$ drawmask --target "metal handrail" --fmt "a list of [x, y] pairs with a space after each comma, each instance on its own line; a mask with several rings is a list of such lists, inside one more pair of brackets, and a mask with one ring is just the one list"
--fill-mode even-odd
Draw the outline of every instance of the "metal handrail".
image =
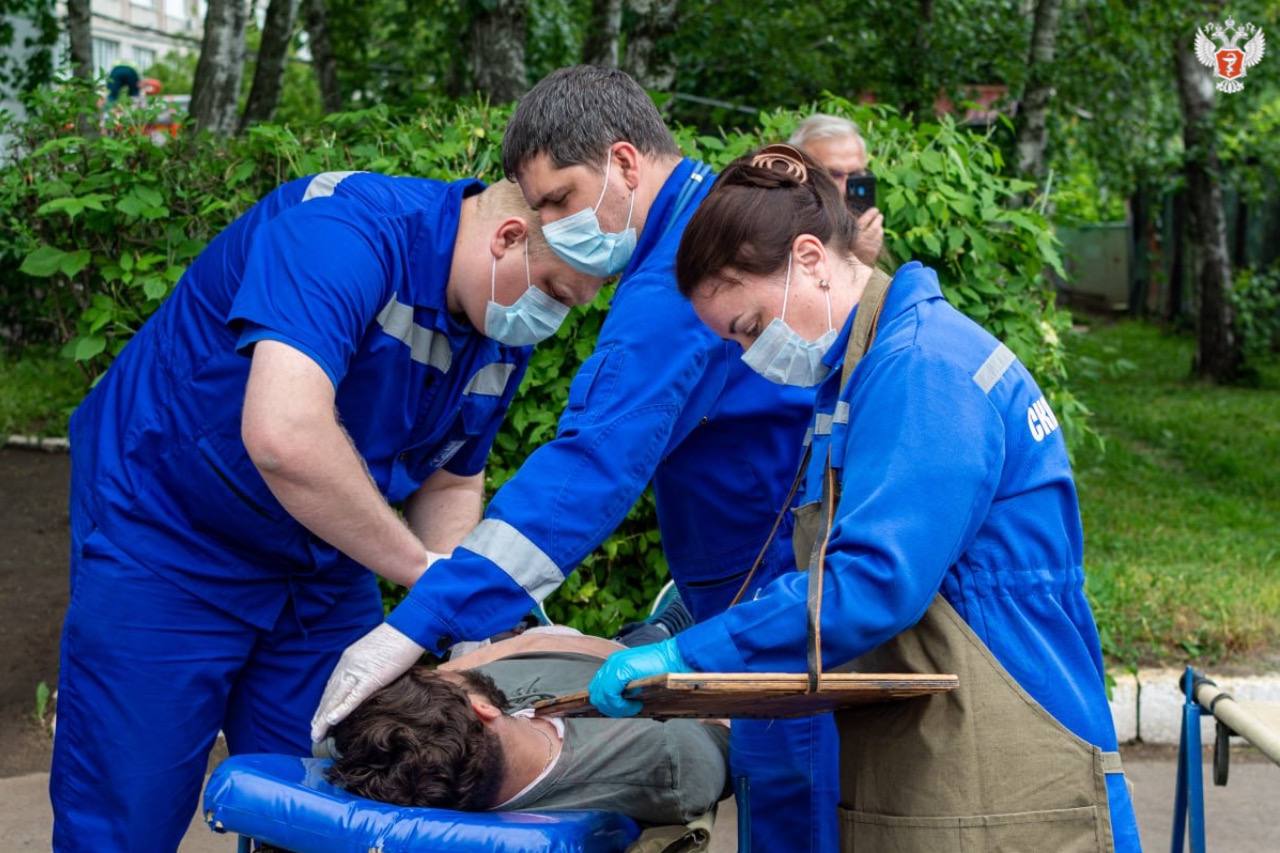
[[1273, 762], [1280, 766], [1280, 731], [1271, 728], [1251, 713], [1228, 693], [1222, 690], [1211, 680], [1196, 672], [1193, 687], [1193, 696], [1197, 703], [1237, 735], [1255, 747]]

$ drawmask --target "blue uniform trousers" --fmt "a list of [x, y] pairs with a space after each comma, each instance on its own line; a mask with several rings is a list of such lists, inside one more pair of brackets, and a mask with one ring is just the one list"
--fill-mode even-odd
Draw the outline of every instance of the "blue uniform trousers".
[[[785, 719], [733, 719], [730, 738], [730, 760], [735, 792], [740, 799], [745, 788], [750, 827], [750, 847], [742, 843], [739, 849], [762, 853], [770, 851], [805, 851], [819, 853], [839, 850], [839, 736], [831, 713], [812, 717]], [[675, 576], [684, 601], [699, 622], [724, 611], [743, 582], [745, 571], [725, 578], [707, 579], [687, 570]], [[788, 524], [774, 543], [744, 600], [782, 573], [795, 570]]]
[[732, 723], [730, 742], [730, 760], [736, 791], [741, 792], [745, 776], [750, 812], [750, 850], [754, 853], [807, 850], [820, 853], [839, 850], [837, 814], [839, 795], [839, 740], [832, 716], [824, 714], [819, 716], [777, 720], [735, 719]]
[[55, 816], [52, 846], [58, 851], [175, 851], [195, 812], [211, 747], [222, 728], [232, 753], [263, 752], [310, 754], [309, 722], [330, 672], [344, 648], [382, 621], [382, 610], [375, 578], [365, 571], [342, 582], [346, 588], [334, 599], [332, 580], [323, 599], [309, 592], [305, 580], [282, 592], [289, 600], [271, 631], [258, 630], [233, 616], [235, 585], [228, 583], [226, 609], [216, 607], [128, 557], [80, 514], [73, 511], [71, 600], [63, 628], [56, 729], [50, 791]]

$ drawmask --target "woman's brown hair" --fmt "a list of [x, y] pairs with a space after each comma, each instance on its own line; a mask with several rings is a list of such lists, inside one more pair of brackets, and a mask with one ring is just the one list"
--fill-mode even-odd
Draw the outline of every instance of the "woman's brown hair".
[[789, 144], [773, 144], [733, 161], [722, 173], [687, 225], [676, 256], [676, 273], [680, 293], [690, 298], [702, 281], [726, 269], [760, 275], [772, 273], [784, 266], [796, 236], [809, 233], [845, 256], [851, 253], [857, 227], [833, 179], [815, 159]]

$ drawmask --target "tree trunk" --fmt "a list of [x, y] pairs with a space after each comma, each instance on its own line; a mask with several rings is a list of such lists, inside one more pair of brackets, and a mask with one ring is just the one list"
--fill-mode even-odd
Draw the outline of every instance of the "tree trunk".
[[1150, 251], [1151, 203], [1149, 189], [1145, 180], [1140, 176], [1130, 202], [1130, 208], [1132, 220], [1130, 235], [1132, 264], [1130, 275], [1128, 303], [1128, 310], [1131, 315], [1142, 316], [1146, 310], [1146, 301], [1150, 287], [1151, 278]]
[[270, 0], [266, 13], [264, 27], [257, 56], [255, 72], [249, 96], [239, 127], [241, 133], [250, 123], [270, 120], [279, 101], [288, 54], [294, 31], [299, 0]]
[[1047, 139], [1046, 117], [1052, 90], [1050, 70], [1054, 59], [1055, 42], [1060, 20], [1061, 0], [1039, 0], [1036, 6], [1030, 50], [1027, 81], [1019, 113], [1019, 125], [1016, 142], [1016, 147], [1019, 173], [1033, 180], [1039, 180], [1045, 173], [1045, 151]]
[[1174, 193], [1170, 201], [1170, 258], [1169, 289], [1166, 310], [1166, 319], [1176, 325], [1181, 323], [1184, 311], [1186, 271], [1186, 192], [1184, 188]]
[[619, 63], [619, 38], [621, 27], [623, 0], [593, 0], [591, 14], [583, 49], [583, 60], [585, 64], [617, 68]]
[[74, 78], [90, 81], [94, 78], [92, 51], [91, 20], [90, 0], [67, 0], [67, 24], [70, 54]]
[[647, 90], [669, 91], [673, 87], [676, 69], [674, 58], [669, 50], [661, 43], [665, 37], [675, 32], [677, 20], [678, 0], [627, 0], [633, 16], [633, 24], [628, 34], [624, 65], [626, 70]]
[[247, 4], [242, 0], [209, 0], [205, 20], [202, 46], [193, 82], [190, 110], [191, 117], [197, 126], [220, 135], [228, 135], [236, 129], [239, 91], [243, 73], [245, 46], [245, 28], [247, 20]]
[[493, 0], [476, 6], [471, 22], [470, 33], [472, 76], [476, 90], [486, 94], [494, 104], [517, 100], [527, 89], [525, 54], [527, 12], [528, 0]]
[[337, 75], [337, 63], [328, 33], [326, 9], [324, 0], [305, 0], [304, 20], [313, 67], [316, 74], [323, 107], [326, 113], [338, 112], [344, 107]]
[[1222, 384], [1238, 378], [1242, 365], [1242, 351], [1234, 325], [1234, 312], [1230, 297], [1232, 284], [1221, 187], [1218, 181], [1219, 166], [1212, 126], [1214, 87], [1209, 73], [1196, 59], [1189, 40], [1185, 36], [1178, 41], [1174, 60], [1184, 127], [1184, 171], [1187, 183], [1190, 235], [1194, 258], [1194, 273], [1199, 297], [1198, 338], [1195, 372], [1201, 377]]
[[930, 62], [934, 5], [933, 0], [919, 0], [915, 15], [911, 47], [913, 61], [899, 63], [901, 88], [904, 94], [901, 105], [903, 115], [921, 115], [928, 120], [933, 119], [933, 105], [939, 93], [935, 81]]
[[1242, 192], [1237, 194], [1235, 224], [1233, 247], [1231, 254], [1233, 269], [1243, 269], [1249, 265], [1248, 250], [1249, 206]]

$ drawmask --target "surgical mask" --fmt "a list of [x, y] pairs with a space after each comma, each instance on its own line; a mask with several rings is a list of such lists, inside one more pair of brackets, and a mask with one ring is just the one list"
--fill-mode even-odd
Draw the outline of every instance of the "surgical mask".
[[586, 274], [602, 278], [614, 275], [625, 269], [636, 247], [637, 235], [631, 224], [635, 195], [632, 190], [626, 225], [621, 232], [609, 233], [602, 230], [597, 214], [607, 189], [612, 160], [611, 154], [606, 163], [604, 182], [600, 196], [594, 207], [583, 209], [572, 215], [543, 226], [544, 237], [555, 253], [573, 268]]
[[527, 238], [524, 244], [524, 258], [526, 271], [527, 289], [511, 306], [503, 306], [496, 302], [496, 271], [497, 257], [493, 258], [491, 269], [491, 298], [487, 303], [485, 315], [485, 335], [501, 343], [513, 346], [533, 345], [549, 337], [555, 333], [568, 315], [570, 308], [532, 285], [529, 266]]
[[807, 341], [784, 321], [792, 269], [792, 258], [789, 253], [784, 293], [782, 315], [772, 321], [742, 356], [744, 362], [753, 370], [766, 379], [779, 384], [810, 388], [822, 381], [831, 370], [822, 359], [838, 335], [832, 324], [830, 290], [826, 289], [828, 331], [815, 341]]

